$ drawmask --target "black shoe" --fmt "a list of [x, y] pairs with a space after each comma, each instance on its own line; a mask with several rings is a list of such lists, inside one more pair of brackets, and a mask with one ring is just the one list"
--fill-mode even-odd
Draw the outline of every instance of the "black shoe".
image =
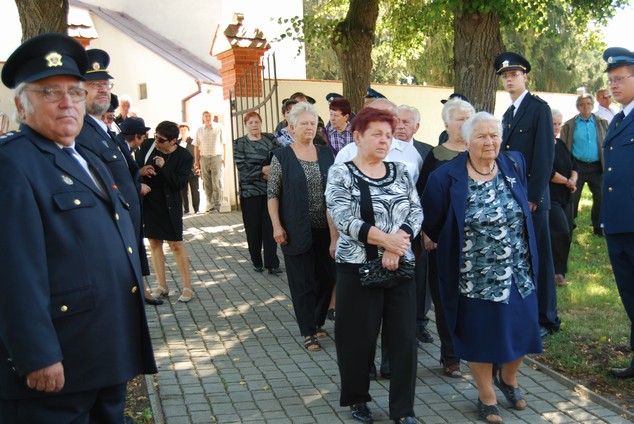
[[361, 422], [366, 423], [373, 423], [373, 416], [366, 403], [360, 403], [350, 406], [352, 418]]
[[434, 340], [432, 336], [429, 332], [425, 327], [424, 327], [417, 329], [416, 335], [417, 341], [420, 348], [422, 348], [421, 344], [424, 343], [433, 343]]
[[376, 380], [377, 376], [377, 372], [375, 364], [373, 363], [369, 371], [369, 376], [370, 380]]
[[381, 363], [380, 369], [380, 373], [381, 377], [385, 379], [389, 379], [391, 378], [391, 374], [389, 361], [386, 361]]
[[273, 275], [282, 274], [283, 272], [283, 270], [281, 268], [277, 267], [273, 268], [268, 268], [268, 273]]
[[539, 333], [541, 338], [543, 339], [549, 335], [551, 334], [551, 330], [543, 326], [540, 326]]
[[157, 306], [157, 305], [161, 305], [165, 302], [163, 300], [159, 299], [152, 299], [144, 298], [144, 300], [145, 304]]
[[259, 272], [257, 273], [262, 273], [264, 270], [265, 269], [261, 266], [255, 266], [254, 269], [254, 271]]
[[335, 321], [336, 315], [335, 308], [329, 308], [327, 311], [327, 318], [331, 321]]
[[604, 237], [604, 232], [603, 228], [594, 228], [593, 232], [595, 236]]
[[610, 370], [610, 374], [615, 377], [617, 378], [624, 379], [634, 378], [634, 365], [629, 366], [631, 367], [625, 368], [614, 368]]
[[396, 424], [420, 424], [420, 422], [414, 417], [408, 416], [406, 417], [402, 417], [398, 419], [395, 419], [394, 422]]

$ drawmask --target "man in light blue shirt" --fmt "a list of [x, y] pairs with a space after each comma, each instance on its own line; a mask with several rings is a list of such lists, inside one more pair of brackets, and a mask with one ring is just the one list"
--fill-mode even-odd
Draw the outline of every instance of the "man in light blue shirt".
[[607, 131], [608, 122], [592, 112], [594, 105], [594, 97], [590, 94], [585, 94], [578, 97], [576, 104], [579, 114], [563, 124], [561, 131], [561, 137], [578, 164], [578, 171], [577, 190], [573, 194], [574, 214], [576, 218], [580, 198], [583, 187], [587, 183], [593, 198], [591, 216], [594, 234], [603, 237], [603, 230], [600, 223], [601, 190], [603, 175], [603, 155], [602, 144]]

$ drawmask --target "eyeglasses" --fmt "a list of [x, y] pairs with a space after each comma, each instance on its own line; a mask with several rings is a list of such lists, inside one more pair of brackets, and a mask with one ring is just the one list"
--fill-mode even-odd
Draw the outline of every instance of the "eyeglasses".
[[153, 136], [157, 143], [163, 143], [171, 141], [167, 139], [159, 136], [156, 134]]
[[522, 74], [519, 72], [510, 72], [512, 73], [502, 74], [501, 77], [504, 80], [517, 77], [518, 76]]
[[618, 84], [622, 83], [625, 79], [629, 78], [634, 77], [634, 75], [627, 75], [629, 76], [621, 77], [616, 77], [612, 79], [608, 79], [607, 81], [609, 85], [615, 84], [619, 85]]
[[89, 81], [85, 84], [94, 89], [100, 89], [104, 88], [110, 90], [114, 87], [114, 83], [113, 82], [105, 81]]
[[83, 88], [76, 86], [72, 86], [65, 90], [60, 87], [29, 88], [23, 89], [26, 91], [40, 92], [44, 96], [47, 101], [52, 102], [58, 102], [62, 100], [67, 93], [71, 98], [72, 102], [77, 103], [85, 100], [87, 96], [87, 91]]
[[600, 96], [604, 99], [607, 99], [612, 98], [612, 95], [607, 94], [607, 95]]

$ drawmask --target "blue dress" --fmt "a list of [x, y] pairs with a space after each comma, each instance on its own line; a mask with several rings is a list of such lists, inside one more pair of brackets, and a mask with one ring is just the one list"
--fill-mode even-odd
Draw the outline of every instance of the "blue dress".
[[453, 337], [456, 356], [467, 361], [490, 363], [501, 363], [513, 361], [528, 353], [538, 353], [542, 351], [537, 311], [537, 298], [534, 284], [532, 280], [524, 214], [499, 172], [491, 181], [479, 182], [469, 179], [459, 284], [458, 315]]

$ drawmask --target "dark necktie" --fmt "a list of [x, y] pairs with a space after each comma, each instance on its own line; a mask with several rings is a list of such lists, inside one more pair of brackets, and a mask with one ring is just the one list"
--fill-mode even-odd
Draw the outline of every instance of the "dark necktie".
[[514, 118], [514, 114], [515, 106], [513, 105], [511, 105], [507, 111], [505, 115], [506, 115], [504, 120], [505, 120], [506, 125], [505, 125], [507, 129], [510, 129], [512, 122]]
[[[62, 150], [70, 156], [75, 162], [79, 164], [82, 169], [90, 178], [102, 194], [106, 194], [104, 188], [96, 174], [91, 168], [89, 163], [72, 147], [64, 147]], [[85, 164], [78, 158], [81, 157], [85, 162]]]
[[620, 111], [614, 118], [615, 124], [615, 128], [617, 128], [625, 116], [624, 111]]

